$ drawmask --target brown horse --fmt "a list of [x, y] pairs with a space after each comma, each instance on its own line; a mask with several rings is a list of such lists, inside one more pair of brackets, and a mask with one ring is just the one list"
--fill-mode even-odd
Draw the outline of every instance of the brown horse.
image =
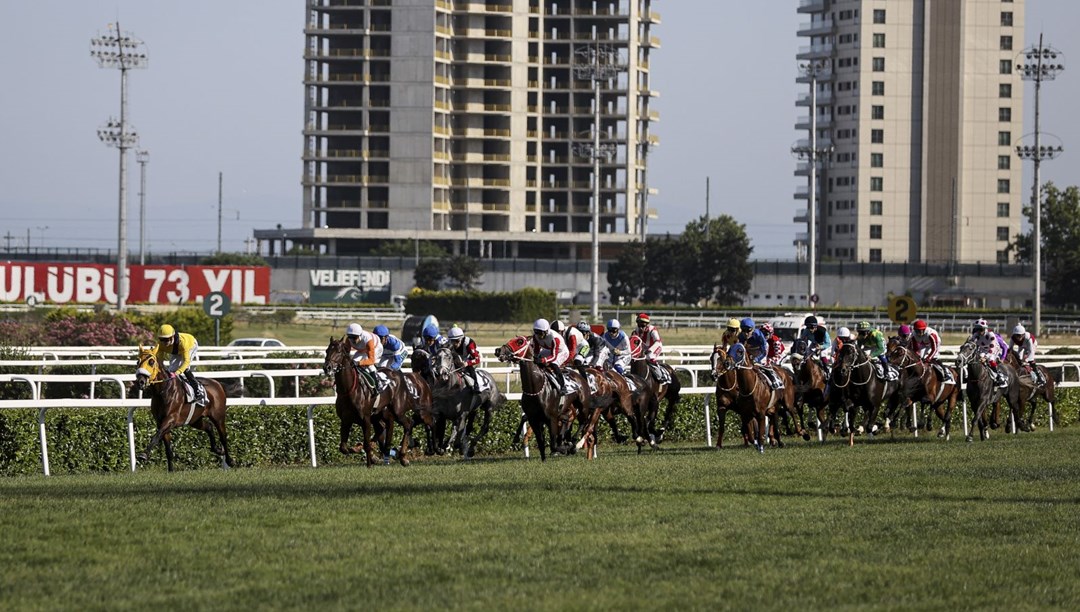
[[[387, 406], [405, 404], [404, 391], [400, 377], [390, 376], [384, 388], [380, 392], [373, 388], [375, 381], [362, 376], [352, 359], [348, 341], [344, 337], [340, 339], [331, 338], [325, 353], [323, 371], [326, 376], [334, 376], [337, 395], [336, 411], [341, 422], [339, 450], [344, 454], [365, 453], [367, 467], [375, 463], [372, 451], [372, 438], [373, 420], [380, 417]], [[400, 422], [404, 429], [401, 451], [398, 458], [402, 465], [409, 465], [406, 455], [412, 430], [412, 418], [403, 418]], [[358, 423], [362, 428], [363, 434], [362, 444], [350, 447], [348, 443], [352, 427]], [[395, 419], [400, 415], [395, 412]]]
[[1015, 351], [1009, 350], [1006, 362], [1017, 370], [1020, 389], [1019, 395], [1020, 405], [1020, 410], [1022, 414], [1024, 405], [1030, 405], [1027, 418], [1027, 431], [1034, 431], [1034, 415], [1040, 396], [1048, 405], [1049, 412], [1048, 419], [1053, 419], [1053, 404], [1055, 397], [1055, 382], [1047, 368], [1039, 364], [1035, 365], [1041, 375], [1044, 382], [1041, 384], [1037, 384], [1029, 366], [1020, 363], [1019, 358]]
[[[186, 425], [207, 432], [212, 453], [223, 457], [227, 466], [232, 467], [234, 462], [229, 452], [225, 420], [226, 416], [226, 394], [221, 384], [211, 379], [199, 379], [205, 388], [207, 396], [207, 406], [200, 406], [186, 400], [186, 387], [181, 378], [166, 372], [161, 368], [153, 349], [140, 346], [137, 361], [137, 371], [133, 391], [141, 391], [150, 388], [151, 412], [157, 425], [157, 429], [148, 446], [138, 457], [140, 461], [147, 461], [150, 454], [159, 443], [164, 442], [169, 472], [174, 471], [174, 454], [171, 440], [173, 428]], [[217, 443], [214, 434], [215, 428], [220, 438], [221, 448]]]
[[[402, 390], [394, 404], [384, 406], [377, 419], [372, 423], [384, 464], [388, 464], [391, 457], [390, 451], [395, 423], [401, 424], [405, 431], [401, 446], [397, 452], [402, 464], [407, 466], [409, 462], [405, 455], [408, 443], [412, 442], [412, 429], [419, 423], [423, 423], [429, 430], [433, 424], [432, 397], [430, 387], [424, 379], [417, 374], [384, 368], [380, 368], [379, 372], [388, 378], [392, 377]], [[431, 447], [432, 438], [427, 436], [428, 447]], [[432, 454], [425, 448], [425, 454]]]
[[[928, 404], [935, 412], [943, 424], [937, 436], [950, 440], [952, 414], [960, 396], [959, 376], [955, 369], [938, 364], [927, 363], [895, 338], [890, 340], [888, 347], [888, 360], [901, 372], [899, 409], [908, 414], [915, 402]], [[929, 416], [926, 420], [926, 430], [930, 431], [932, 427]], [[951, 376], [949, 381], [944, 376], [946, 369]]]
[[[640, 336], [631, 336], [629, 341], [631, 348], [631, 368], [630, 373], [644, 381], [650, 388], [653, 399], [647, 410], [640, 414], [638, 420], [638, 431], [635, 437], [640, 449], [646, 436], [650, 444], [654, 449], [663, 439], [664, 432], [673, 426], [677, 406], [680, 400], [681, 383], [672, 367], [664, 363], [650, 363], [642, 353], [642, 342]], [[666, 399], [667, 404], [662, 425], [658, 429], [656, 422], [659, 412], [659, 402]], [[656, 378], [656, 370], [661, 370], [666, 374], [667, 382], [662, 382]]]
[[[790, 416], [794, 411], [794, 382], [789, 372], [776, 366], [760, 366], [751, 361], [748, 353], [743, 345], [736, 345], [738, 356], [733, 358], [739, 395], [737, 402], [743, 405], [742, 410], [751, 411], [754, 417], [748, 422], [749, 430], [745, 432], [759, 452], [763, 452], [765, 444], [770, 441], [783, 448], [778, 418], [782, 411], [786, 411]], [[783, 384], [782, 389], [773, 389], [761, 368], [768, 367], [779, 377]], [[810, 438], [800, 424], [799, 432], [805, 439]], [[771, 419], [771, 425], [766, 427], [766, 418]]]
[[710, 358], [711, 370], [716, 381], [716, 390], [714, 395], [717, 404], [718, 424], [717, 447], [722, 449], [722, 443], [726, 428], [726, 417], [728, 410], [734, 409], [741, 419], [740, 430], [743, 436], [744, 446], [751, 443], [749, 424], [751, 419], [755, 418], [753, 410], [743, 410], [742, 408], [753, 407], [753, 404], [738, 401], [739, 395], [736, 365], [734, 360], [727, 353], [722, 346], [714, 345], [713, 353]]
[[557, 385], [549, 380], [548, 373], [530, 357], [531, 351], [528, 337], [517, 336], [495, 350], [495, 355], [501, 362], [515, 362], [519, 364], [519, 374], [522, 387], [521, 407], [527, 422], [534, 433], [542, 461], [546, 460], [544, 428], [547, 427], [552, 452], [570, 453], [577, 449], [568, 442], [568, 436], [563, 432], [579, 414], [586, 413], [591, 409], [591, 396], [587, 382], [575, 370], [563, 374], [568, 387], [574, 386], [566, 396], [560, 395]]
[[620, 437], [615, 420], [618, 414], [624, 415], [630, 424], [633, 432], [636, 432], [636, 415], [651, 403], [651, 389], [640, 379], [630, 374], [624, 375], [610, 368], [607, 357], [611, 351], [606, 343], [601, 345], [597, 355], [591, 356], [592, 367], [579, 367], [578, 372], [586, 378], [592, 391], [592, 413], [583, 424], [581, 438], [577, 444], [578, 448], [589, 445], [588, 452], [589, 459], [593, 457], [596, 440], [594, 431], [598, 420], [603, 415], [617, 441]]
[[[883, 380], [877, 376], [870, 357], [854, 343], [850, 342], [842, 345], [836, 357], [836, 363], [831, 374], [832, 393], [847, 401], [848, 440], [849, 446], [854, 444], [854, 433], [868, 432], [872, 435], [877, 432], [876, 417], [882, 403], [887, 400], [890, 405], [887, 413], [894, 413], [896, 404], [899, 400], [899, 381]], [[864, 412], [864, 423], [858, 427], [854, 426], [856, 414], [860, 407]]]
[[804, 415], [804, 406], [809, 406], [816, 416], [819, 430], [824, 430], [827, 422], [827, 371], [818, 358], [809, 356], [803, 357], [801, 353], [792, 352], [792, 364], [794, 368], [795, 402], [795, 411], [801, 423]]

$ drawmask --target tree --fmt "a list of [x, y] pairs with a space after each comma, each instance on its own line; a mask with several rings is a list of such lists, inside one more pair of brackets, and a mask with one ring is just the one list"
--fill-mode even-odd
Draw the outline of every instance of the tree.
[[415, 257], [419, 249], [419, 258], [439, 258], [446, 257], [447, 251], [437, 244], [429, 241], [395, 240], [382, 243], [370, 253], [374, 256], [393, 257]]
[[200, 265], [228, 265], [251, 266], [267, 266], [268, 264], [262, 256], [255, 254], [231, 253], [218, 253], [200, 259]]
[[480, 278], [483, 274], [480, 262], [472, 257], [465, 255], [451, 257], [451, 258], [445, 261], [445, 275], [451, 281], [461, 290], [472, 290], [481, 284]]
[[[1080, 303], [1080, 188], [1072, 186], [1062, 191], [1049, 182], [1042, 189], [1043, 198], [1040, 214], [1041, 253], [1045, 272], [1047, 302], [1058, 306]], [[1017, 262], [1033, 262], [1033, 228], [1024, 234], [1019, 234], [1009, 246]], [[1032, 227], [1034, 222], [1034, 208], [1030, 205], [1024, 207], [1023, 211]]]
[[442, 281], [446, 276], [445, 265], [443, 259], [423, 259], [418, 264], [414, 272], [414, 282], [418, 288], [429, 290], [439, 290]]
[[728, 215], [723, 215], [708, 220], [704, 216], [688, 223], [680, 239], [679, 255], [682, 259], [682, 272], [684, 285], [681, 297], [684, 302], [697, 303], [701, 300], [715, 300], [721, 304], [737, 304], [750, 289], [753, 273], [749, 260], [752, 248], [744, 226]]
[[607, 272], [608, 290], [612, 302], [618, 304], [626, 304], [639, 298], [645, 285], [645, 244], [635, 240], [623, 250], [618, 259], [610, 264]]

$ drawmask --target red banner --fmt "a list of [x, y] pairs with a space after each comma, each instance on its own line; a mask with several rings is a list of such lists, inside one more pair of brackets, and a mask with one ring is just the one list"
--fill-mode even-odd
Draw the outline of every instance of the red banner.
[[[233, 303], [267, 304], [270, 291], [270, 268], [247, 266], [178, 266], [132, 265], [127, 268], [129, 284], [127, 303], [179, 304], [199, 303], [210, 292], [221, 291], [228, 295]], [[28, 263], [0, 262], [0, 302], [21, 302], [31, 298], [40, 302], [65, 303], [116, 303], [115, 266], [94, 264]]]

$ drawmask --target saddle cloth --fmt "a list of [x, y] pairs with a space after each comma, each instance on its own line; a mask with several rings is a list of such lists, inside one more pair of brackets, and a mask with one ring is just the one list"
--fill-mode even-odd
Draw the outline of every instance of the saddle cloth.
[[[479, 391], [482, 392], [489, 390], [490, 386], [486, 377], [478, 374], [477, 377], [479, 380]], [[466, 384], [471, 388], [475, 388], [473, 377], [466, 373], [462, 373], [462, 377]]]
[[[573, 379], [564, 373], [565, 390], [567, 395], [577, 392], [582, 387]], [[550, 383], [557, 389], [558, 387], [558, 381], [553, 373], [546, 371], [545, 373]]]
[[181, 381], [184, 387], [185, 393], [185, 402], [190, 403], [194, 401], [195, 397], [195, 391], [189, 382], [185, 379], [181, 378]]
[[873, 363], [878, 378], [880, 378], [890, 382], [899, 380], [899, 371], [895, 366], [889, 365], [884, 368], [880, 362]]

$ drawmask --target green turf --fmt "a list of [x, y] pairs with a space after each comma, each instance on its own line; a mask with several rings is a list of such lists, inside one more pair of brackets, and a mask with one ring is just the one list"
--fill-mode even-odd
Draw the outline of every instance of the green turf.
[[0, 609], [263, 609], [267, 608], [396, 609], [805, 609], [864, 608], [897, 609], [1077, 609], [1080, 605], [1080, 464], [1080, 428], [1013, 436], [996, 433], [989, 442], [943, 442], [932, 438], [862, 441], [857, 445], [801, 443], [760, 455], [744, 447], [715, 450], [685, 446], [637, 456], [632, 449], [603, 447], [598, 461], [562, 456], [544, 463], [507, 456], [473, 461], [430, 461], [409, 466], [206, 470], [0, 479]]

